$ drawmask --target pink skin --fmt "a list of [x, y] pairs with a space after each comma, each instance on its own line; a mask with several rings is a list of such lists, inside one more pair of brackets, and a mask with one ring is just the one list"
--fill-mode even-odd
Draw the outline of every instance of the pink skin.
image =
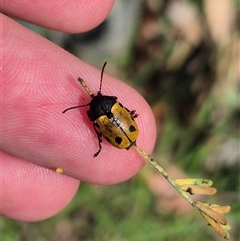
[[[2, 84], [1, 133], [2, 142], [1, 149], [1, 214], [12, 219], [26, 221], [36, 221], [48, 218], [59, 212], [71, 201], [79, 186], [79, 180], [91, 183], [106, 185], [114, 184], [129, 179], [141, 169], [146, 162], [132, 149], [128, 150], [121, 150], [113, 147], [103, 139], [102, 145], [103, 149], [97, 158], [93, 158], [93, 154], [98, 150], [98, 143], [92, 124], [88, 119], [86, 112], [88, 107], [72, 110], [62, 115], [63, 110], [69, 107], [88, 103], [90, 98], [76, 80], [81, 75], [94, 93], [98, 91], [101, 70], [87, 64], [40, 36], [25, 28], [5, 15], [1, 15], [2, 23], [2, 61], [3, 65], [1, 79]], [[5, 1], [2, 5], [2, 12], [28, 21], [36, 24], [66, 32], [82, 32], [92, 29], [102, 22], [110, 12], [113, 4], [113, 0], [98, 0], [92, 1], [82, 0], [80, 1], [44, 1], [28, 1]], [[151, 109], [142, 97], [133, 89], [119, 80], [107, 74], [107, 65], [102, 88], [103, 94], [117, 96], [124, 106], [131, 110], [135, 109], [139, 115], [136, 121], [139, 127], [140, 132], [137, 144], [150, 154], [155, 143], [155, 123]], [[65, 175], [58, 174], [54, 171], [57, 167], [61, 167]]]

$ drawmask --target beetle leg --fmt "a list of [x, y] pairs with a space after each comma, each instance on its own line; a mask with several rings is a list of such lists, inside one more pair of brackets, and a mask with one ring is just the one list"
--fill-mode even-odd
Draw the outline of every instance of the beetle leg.
[[133, 110], [131, 111], [125, 107], [125, 108], [129, 113], [131, 115], [132, 119], [134, 119], [138, 117], [138, 114], [136, 114], [136, 110]]
[[138, 116], [138, 114], [136, 114], [136, 110], [129, 111], [128, 109], [128, 111], [133, 119], [137, 118]]
[[101, 151], [102, 147], [101, 144], [102, 140], [101, 136], [102, 138], [102, 134], [99, 132], [97, 130], [95, 126], [96, 125], [92, 125], [94, 126], [94, 129], [98, 137], [99, 150], [93, 155], [94, 157], [94, 158], [98, 156]]

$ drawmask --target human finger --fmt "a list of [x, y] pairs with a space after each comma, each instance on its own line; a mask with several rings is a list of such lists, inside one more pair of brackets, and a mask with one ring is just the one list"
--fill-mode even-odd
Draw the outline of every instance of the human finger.
[[73, 33], [85, 32], [90, 30], [99, 25], [108, 15], [113, 5], [114, 0], [95, 0], [87, 1], [89, 0], [51, 1], [32, 1], [4, 0], [1, 5], [1, 12], [8, 15], [33, 23], [37, 25], [52, 29], [57, 30], [64, 32]]
[[[19, 159], [29, 161], [41, 166], [52, 169], [59, 167], [63, 168], [65, 174], [84, 181], [100, 184], [113, 184], [127, 179], [137, 173], [145, 163], [132, 148], [128, 151], [115, 148], [104, 140], [102, 144], [103, 150], [97, 158], [92, 158], [98, 147], [97, 138], [91, 123], [86, 114], [86, 107], [62, 115], [63, 110], [70, 106], [89, 103], [90, 99], [77, 81], [78, 76], [83, 77], [95, 93], [99, 90], [100, 70], [86, 64], [52, 43], [25, 28], [4, 16], [3, 41], [4, 45], [3, 54], [2, 94], [3, 98], [2, 109], [3, 116], [2, 125], [2, 150], [7, 153]], [[137, 121], [140, 131], [137, 144], [148, 152], [152, 151], [155, 140], [155, 123], [151, 109], [142, 97], [132, 88], [115, 78], [110, 76], [105, 73], [103, 86], [102, 90], [104, 94], [118, 96], [120, 101], [130, 110], [135, 109], [139, 114]]]
[[63, 175], [58, 174], [53, 171], [37, 165], [16, 158], [5, 153], [1, 153], [1, 205], [0, 214], [6, 217], [17, 220], [26, 221], [39, 221], [51, 217], [63, 209], [73, 198], [79, 186], [79, 181], [73, 178]]

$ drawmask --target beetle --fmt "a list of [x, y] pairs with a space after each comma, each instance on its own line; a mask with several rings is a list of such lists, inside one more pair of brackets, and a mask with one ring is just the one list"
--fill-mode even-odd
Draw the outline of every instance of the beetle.
[[101, 75], [99, 91], [94, 95], [83, 79], [80, 77], [77, 79], [87, 93], [92, 99], [88, 104], [83, 105], [75, 106], [65, 109], [62, 113], [64, 113], [72, 109], [88, 106], [90, 107], [87, 113], [89, 120], [93, 122], [93, 126], [98, 138], [99, 150], [92, 156], [97, 157], [102, 149], [102, 136], [112, 145], [117, 148], [122, 149], [126, 149], [128, 150], [131, 146], [136, 145], [136, 141], [138, 137], [139, 131], [137, 124], [135, 121], [138, 115], [135, 110], [130, 111], [119, 102], [117, 100], [117, 96], [112, 96], [104, 95], [101, 93], [103, 77], [104, 70], [107, 63], [106, 61], [102, 68]]

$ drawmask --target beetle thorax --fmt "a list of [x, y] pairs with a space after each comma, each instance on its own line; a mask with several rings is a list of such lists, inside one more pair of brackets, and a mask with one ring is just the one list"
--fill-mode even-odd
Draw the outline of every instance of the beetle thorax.
[[89, 104], [90, 108], [87, 112], [88, 116], [91, 121], [93, 121], [100, 117], [101, 116], [105, 115], [109, 116], [111, 114], [111, 110], [112, 106], [116, 103], [117, 97], [113, 96], [107, 96], [99, 94], [93, 98]]

